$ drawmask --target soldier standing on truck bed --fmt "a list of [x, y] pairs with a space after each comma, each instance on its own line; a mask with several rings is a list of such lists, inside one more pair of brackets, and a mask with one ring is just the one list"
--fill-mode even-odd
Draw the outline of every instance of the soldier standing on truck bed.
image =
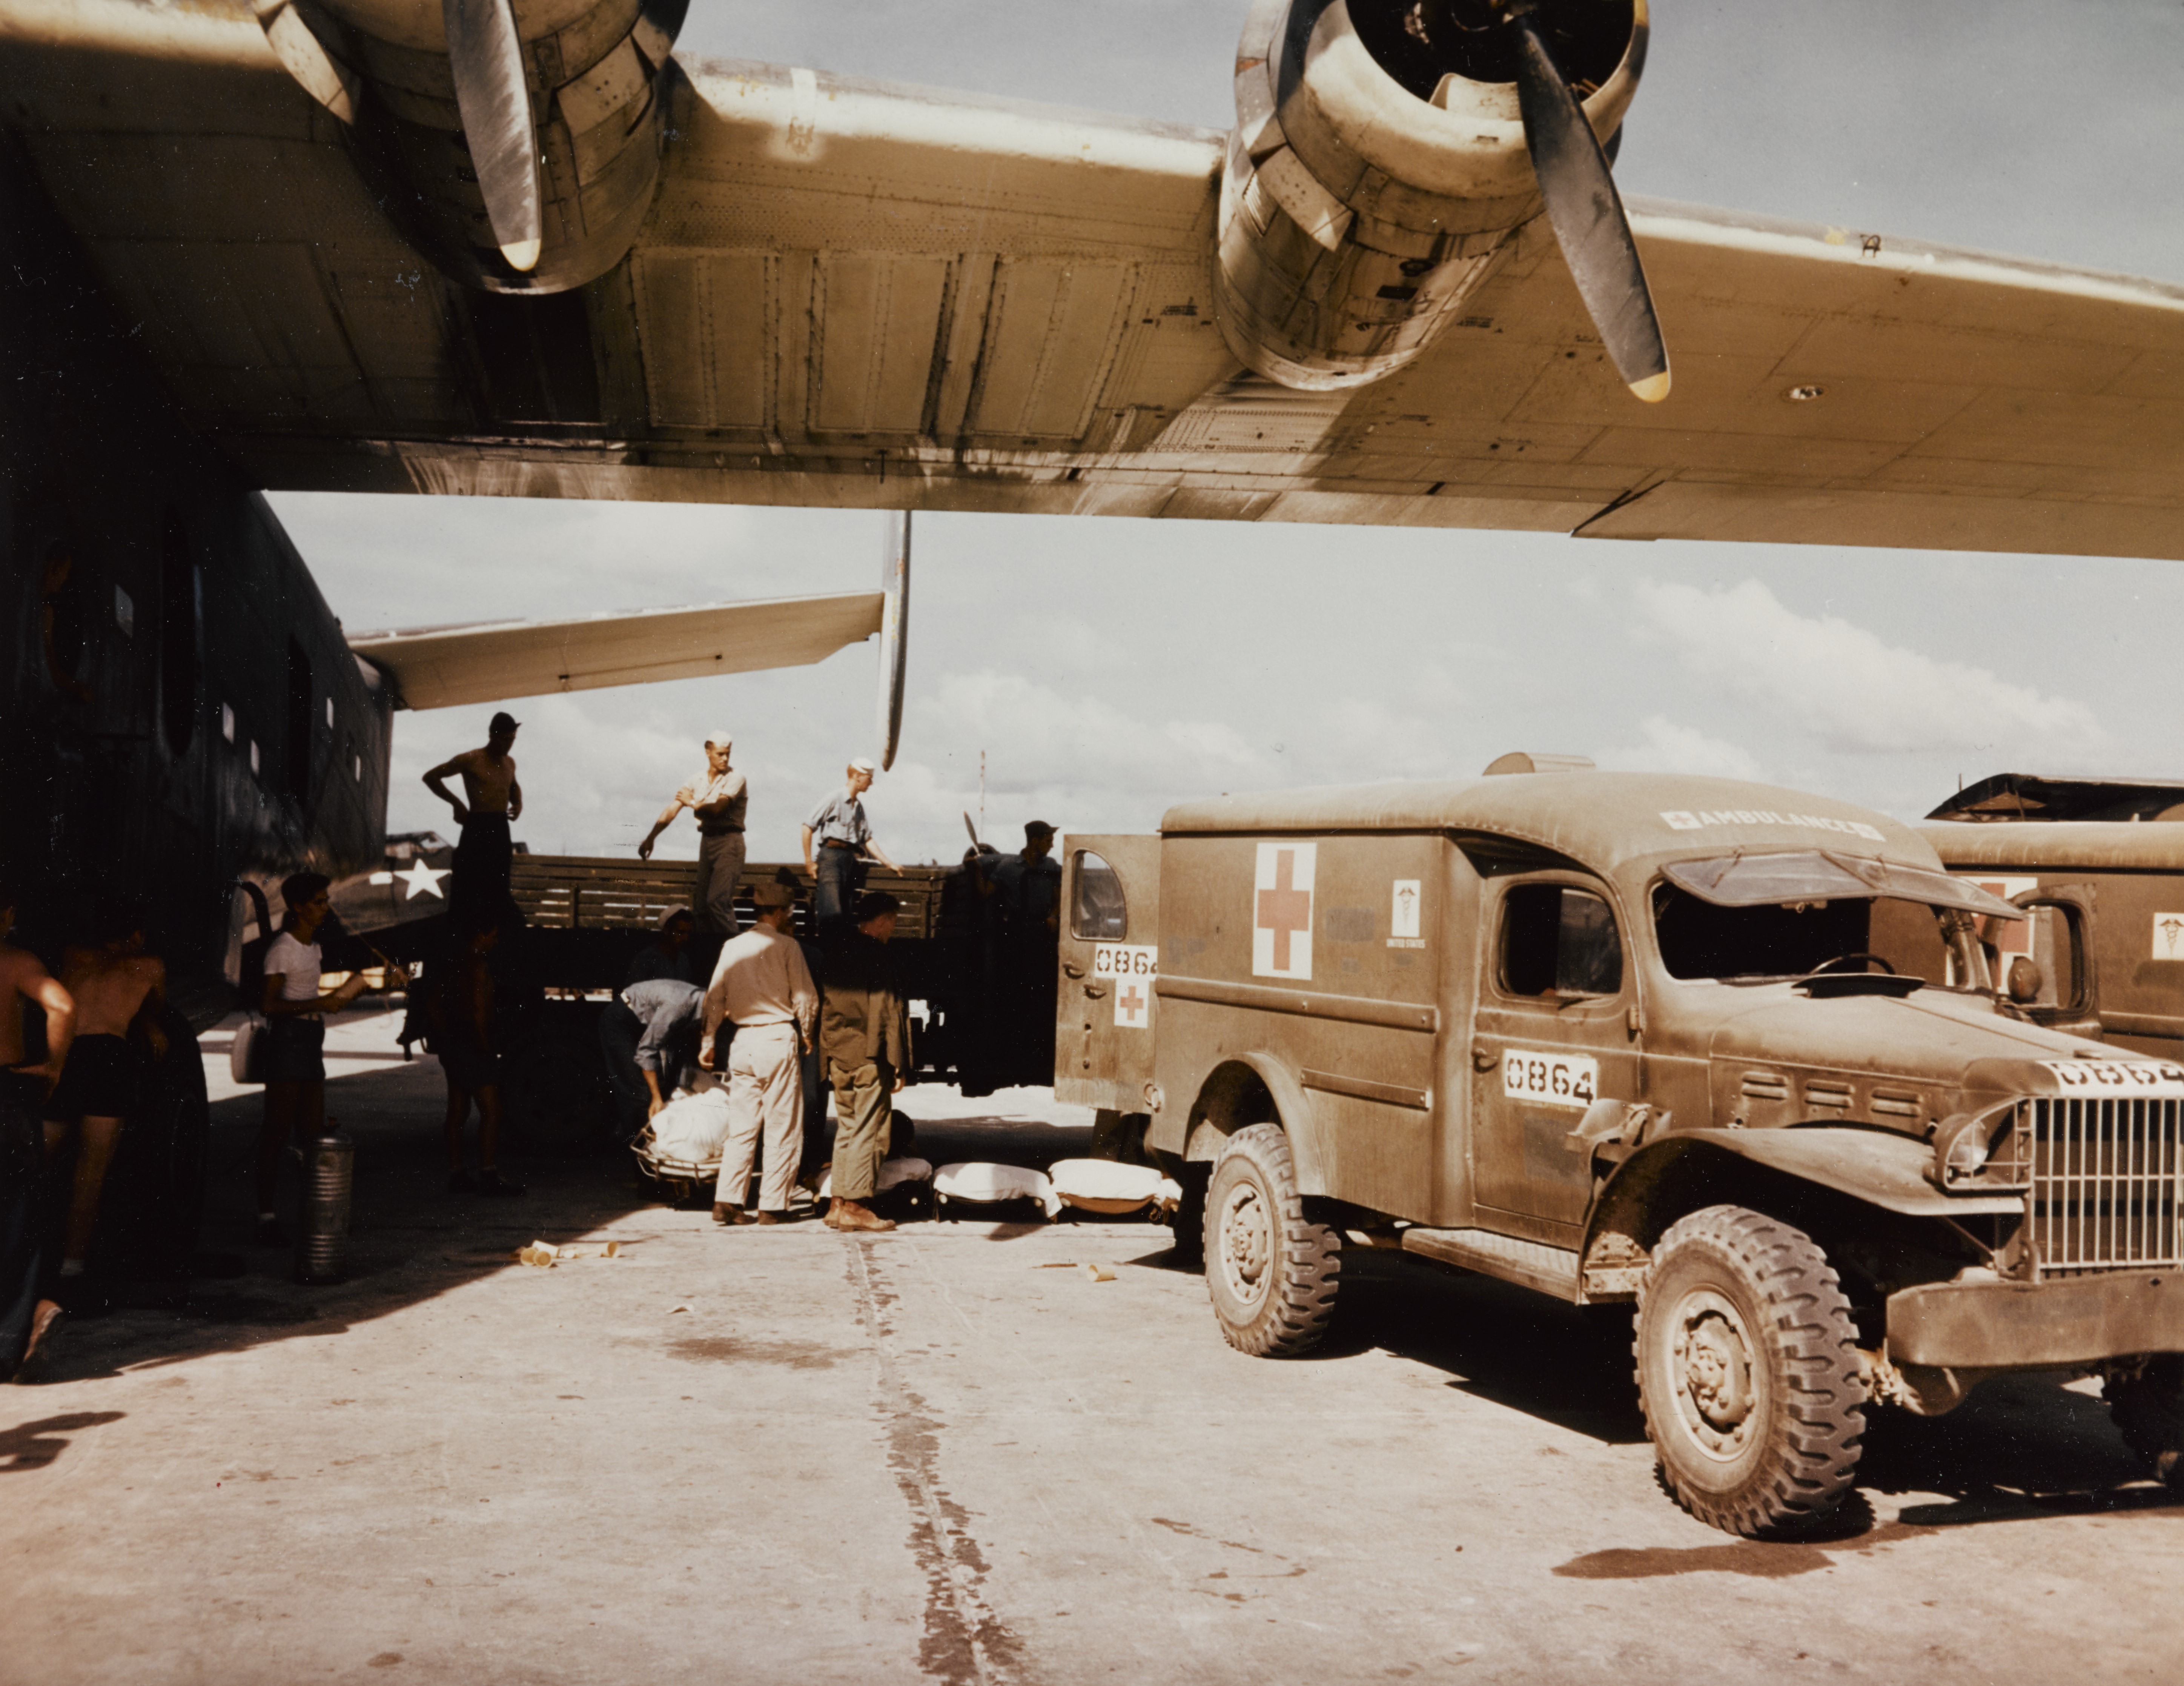
[[[878, 768], [872, 760], [860, 756], [846, 764], [846, 789], [833, 794], [816, 807], [803, 827], [802, 843], [805, 865], [815, 872], [814, 921], [826, 921], [848, 911], [863, 880], [862, 857], [868, 854], [892, 870], [900, 870], [873, 839], [860, 797], [872, 782]], [[815, 840], [819, 849], [815, 864]]]
[[[513, 848], [510, 827], [522, 812], [523, 799], [510, 750], [521, 724], [504, 711], [492, 716], [486, 745], [461, 752], [422, 775], [426, 787], [450, 806], [462, 831], [453, 860], [450, 904], [454, 914], [500, 922], [510, 905]], [[443, 782], [449, 774], [459, 773], [464, 780], [465, 798], [457, 798]]]
[[745, 817], [749, 791], [745, 776], [730, 765], [732, 739], [726, 730], [717, 730], [705, 740], [706, 773], [679, 787], [636, 849], [640, 859], [649, 859], [655, 840], [685, 806], [691, 809], [700, 835], [700, 853], [692, 905], [716, 936], [733, 937], [738, 927], [733, 899], [745, 859]]

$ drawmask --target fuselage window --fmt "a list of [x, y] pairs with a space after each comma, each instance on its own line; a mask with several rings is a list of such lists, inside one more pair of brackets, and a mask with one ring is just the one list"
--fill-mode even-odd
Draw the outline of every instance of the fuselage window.
[[254, 777], [260, 773], [260, 757], [259, 746], [256, 740], [251, 740], [248, 745], [248, 756], [251, 771]]
[[1618, 994], [1622, 984], [1622, 950], [1613, 912], [1602, 896], [1565, 885], [1542, 884], [1516, 885], [1505, 896], [1501, 928], [1500, 980], [1503, 990], [1514, 996], [1563, 998]]
[[1071, 912], [1071, 934], [1079, 938], [1108, 941], [1120, 941], [1127, 936], [1127, 910], [1120, 877], [1102, 857], [1089, 851], [1078, 851], [1075, 857], [1074, 885]]
[[[193, 734], [199, 680], [200, 582], [178, 518], [169, 515], [163, 539], [160, 590], [160, 664], [162, 725], [170, 751], [179, 757], [187, 751]], [[233, 721], [224, 706], [224, 732], [231, 741]]]
[[115, 624], [125, 637], [133, 637], [134, 623], [134, 601], [125, 589], [117, 583], [114, 589]]
[[220, 728], [223, 740], [231, 744], [234, 743], [236, 733], [236, 717], [231, 706], [223, 702], [220, 706]]

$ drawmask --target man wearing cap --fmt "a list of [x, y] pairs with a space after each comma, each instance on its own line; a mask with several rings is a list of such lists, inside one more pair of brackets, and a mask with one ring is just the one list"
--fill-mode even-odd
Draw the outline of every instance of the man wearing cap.
[[900, 903], [894, 896], [878, 890], [865, 892], [854, 905], [855, 923], [838, 918], [822, 929], [826, 986], [821, 1013], [821, 1048], [833, 1090], [837, 1124], [827, 1225], [845, 1231], [885, 1231], [895, 1225], [868, 1209], [893, 1135], [892, 1096], [904, 1087], [911, 1058], [906, 1005], [887, 944], [894, 934]]
[[699, 917], [720, 936], [732, 937], [738, 929], [733, 899], [745, 858], [745, 815], [749, 792], [744, 775], [730, 766], [732, 740], [726, 730], [718, 730], [705, 740], [706, 772], [679, 788], [637, 848], [640, 858], [649, 859], [655, 840], [684, 807], [691, 808], [700, 834], [699, 859], [693, 904]]
[[[459, 915], [470, 909], [478, 918], [498, 922], [510, 902], [510, 882], [512, 863], [511, 823], [521, 816], [524, 801], [510, 750], [521, 724], [504, 711], [492, 716], [487, 745], [459, 754], [424, 774], [423, 781], [433, 794], [450, 805], [462, 833], [454, 857], [449, 908]], [[443, 781], [455, 772], [462, 776], [465, 797], [457, 798]]]
[[[805, 865], [814, 871], [816, 883], [814, 906], [815, 920], [823, 921], [836, 918], [849, 908], [862, 880], [861, 857], [868, 854], [892, 870], [900, 870], [873, 839], [860, 798], [872, 783], [878, 768], [871, 759], [859, 756], [846, 764], [846, 788], [832, 794], [816, 807], [803, 827], [802, 843]], [[819, 851], [815, 864], [815, 840]]]
[[[820, 1002], [799, 943], [788, 931], [794, 918], [794, 893], [777, 883], [760, 883], [753, 892], [756, 924], [723, 946], [704, 998], [700, 1064], [719, 1069], [718, 1034], [724, 1019], [734, 1027], [727, 1053], [730, 1120], [712, 1211], [720, 1224], [775, 1224], [785, 1214], [801, 1156], [802, 1129], [799, 1056], [813, 1035]], [[746, 1212], [744, 1204], [762, 1129], [765, 1159], [758, 1209]]]
[[1062, 874], [1060, 864], [1050, 857], [1056, 829], [1035, 819], [1025, 824], [1026, 846], [1018, 854], [995, 863], [991, 874], [1001, 941], [1006, 1059], [1017, 1083], [1050, 1081], [1057, 989], [1059, 915]]

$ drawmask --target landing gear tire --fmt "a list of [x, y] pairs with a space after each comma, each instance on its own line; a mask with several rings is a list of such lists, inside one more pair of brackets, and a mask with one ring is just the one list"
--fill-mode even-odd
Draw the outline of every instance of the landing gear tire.
[[2111, 1402], [2112, 1417], [2127, 1446], [2173, 1491], [2184, 1495], [2184, 1355], [2165, 1354], [2151, 1359], [2140, 1376], [2126, 1379], [2111, 1378], [2103, 1383], [2103, 1392]]
[[1688, 1215], [1670, 1227], [1656, 1244], [1637, 1306], [1635, 1350], [1640, 1398], [1664, 1488], [1694, 1517], [1729, 1532], [1752, 1538], [1790, 1538], [1819, 1531], [1851, 1489], [1865, 1422], [1853, 1321], [1835, 1273], [1819, 1246], [1797, 1229], [1747, 1209], [1721, 1205]]
[[1334, 1309], [1340, 1267], [1340, 1239], [1333, 1228], [1306, 1220], [1287, 1136], [1276, 1124], [1245, 1126], [1231, 1136], [1214, 1166], [1206, 1192], [1203, 1251], [1210, 1298], [1225, 1339], [1238, 1350], [1254, 1356], [1288, 1357], [1310, 1351], [1324, 1336]]

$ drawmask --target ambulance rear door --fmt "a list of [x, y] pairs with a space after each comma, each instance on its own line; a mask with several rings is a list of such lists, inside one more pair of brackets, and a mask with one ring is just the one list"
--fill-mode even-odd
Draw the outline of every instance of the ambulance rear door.
[[1056, 1101], [1134, 1114], [1148, 1110], [1145, 1091], [1153, 1074], [1155, 1020], [1154, 980], [1158, 968], [1160, 839], [1159, 835], [1073, 835], [1066, 839], [1059, 955], [1055, 1086]]

